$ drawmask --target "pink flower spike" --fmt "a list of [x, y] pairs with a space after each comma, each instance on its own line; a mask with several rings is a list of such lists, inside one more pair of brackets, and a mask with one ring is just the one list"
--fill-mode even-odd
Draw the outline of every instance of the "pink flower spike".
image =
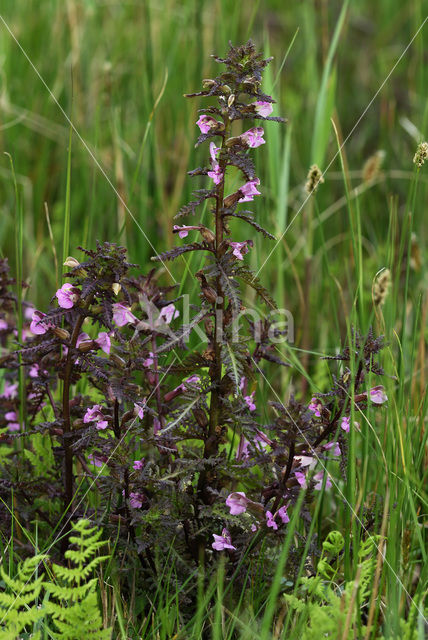
[[236, 550], [236, 548], [231, 544], [232, 540], [229, 531], [225, 528], [223, 528], [221, 536], [213, 533], [214, 541], [212, 544], [212, 549], [219, 551], [226, 549]]
[[133, 469], [135, 470], [139, 470], [143, 469], [145, 462], [144, 458], [140, 460], [135, 460], [133, 464]]
[[110, 354], [111, 346], [111, 340], [109, 334], [106, 332], [100, 332], [97, 337], [95, 341], [98, 346], [108, 355]]
[[329, 450], [333, 448], [334, 447], [333, 455], [336, 456], [340, 456], [341, 454], [341, 450], [338, 442], [334, 441], [333, 441], [324, 445], [324, 450]]
[[262, 127], [253, 127], [241, 135], [240, 138], [245, 142], [248, 147], [252, 148], [256, 148], [266, 143], [264, 139], [263, 140], [264, 131]]
[[271, 512], [269, 511], [267, 511], [265, 515], [266, 515], [266, 521], [267, 527], [270, 527], [277, 531], [278, 527], [278, 526], [274, 519], [274, 518]]
[[256, 101], [253, 105], [255, 110], [257, 114], [265, 118], [271, 114], [273, 110], [272, 104], [268, 102], [260, 101]]
[[321, 417], [321, 415], [322, 403], [315, 397], [313, 397], [310, 404], [308, 405], [308, 409], [314, 413], [316, 417]]
[[30, 326], [30, 330], [33, 334], [38, 335], [43, 335], [51, 328], [55, 326], [50, 322], [45, 323], [43, 322], [43, 318], [47, 315], [39, 311], [35, 310], [32, 315], [32, 320]]
[[102, 413], [102, 409], [101, 405], [95, 405], [91, 408], [88, 408], [84, 416], [83, 421], [85, 423], [96, 422], [96, 430], [105, 430], [108, 426], [108, 422], [105, 418], [104, 414]]
[[132, 314], [132, 313], [129, 307], [127, 307], [121, 303], [113, 303], [113, 320], [117, 326], [121, 327], [127, 324], [133, 324], [139, 320]]
[[58, 302], [59, 306], [65, 309], [71, 309], [77, 301], [80, 295], [79, 290], [70, 283], [64, 283], [61, 288], [57, 290], [56, 295]]
[[20, 429], [20, 425], [19, 423], [11, 422], [7, 424], [7, 427], [10, 432], [19, 431]]
[[253, 391], [249, 396], [245, 396], [244, 399], [249, 409], [249, 411], [255, 411], [256, 409], [256, 405], [254, 402], [254, 397], [255, 391]]
[[168, 325], [171, 321], [179, 316], [179, 312], [175, 307], [173, 303], [171, 303], [161, 309], [159, 316], [161, 318], [165, 321]]
[[370, 398], [373, 403], [379, 405], [384, 404], [388, 399], [387, 395], [386, 395], [384, 387], [381, 385], [380, 385], [373, 387], [370, 391]]
[[17, 413], [14, 411], [10, 411], [5, 414], [5, 419], [8, 421], [16, 421], [18, 418]]
[[277, 514], [281, 519], [284, 525], [290, 521], [288, 514], [287, 516], [287, 506], [283, 506], [278, 510]]
[[201, 133], [205, 134], [209, 132], [213, 129], [216, 128], [219, 123], [213, 118], [209, 116], [205, 115], [201, 115], [196, 123], [196, 124], [200, 129]]
[[296, 471], [295, 474], [296, 479], [302, 488], [305, 489], [307, 488], [306, 475], [305, 473]]
[[[315, 490], [321, 490], [323, 485], [324, 477], [324, 472], [322, 471], [315, 474], [314, 474], [313, 478], [316, 482], [315, 486], [314, 487]], [[331, 488], [332, 484], [332, 483], [329, 476], [327, 474], [327, 477], [325, 487], [326, 489]]]
[[246, 202], [253, 201], [255, 195], [261, 195], [261, 192], [257, 191], [257, 187], [260, 183], [259, 178], [255, 178], [242, 186], [239, 190], [243, 195], [237, 202]]
[[246, 497], [244, 492], [232, 492], [226, 500], [226, 504], [230, 509], [230, 515], [238, 515], [245, 512], [248, 504], [251, 501]]
[[0, 331], [3, 331], [9, 329], [8, 324], [5, 319], [1, 318], [0, 319]]

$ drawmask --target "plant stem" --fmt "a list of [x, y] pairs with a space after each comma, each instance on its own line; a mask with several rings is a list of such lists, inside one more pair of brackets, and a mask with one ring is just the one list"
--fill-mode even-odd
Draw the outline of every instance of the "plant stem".
[[[86, 302], [81, 314], [78, 317], [75, 324], [68, 349], [64, 375], [62, 406], [63, 426], [64, 467], [64, 514], [66, 514], [72, 503], [73, 497], [73, 455], [71, 439], [70, 400], [71, 375], [73, 367], [72, 351], [74, 351], [81, 328], [86, 316], [86, 311], [93, 299], [93, 295], [91, 295]], [[61, 548], [63, 553], [67, 549], [68, 543], [68, 533], [70, 529], [70, 520], [67, 516], [64, 528], [65, 534], [62, 540]]]
[[[212, 389], [211, 394], [209, 424], [209, 428], [205, 445], [204, 457], [206, 458], [216, 454], [218, 449], [218, 443], [216, 435], [216, 428], [219, 424], [220, 410], [220, 386], [222, 374], [221, 353], [221, 345], [223, 338], [224, 299], [220, 276], [216, 277], [216, 286], [217, 300], [215, 312], [214, 345], [213, 344], [215, 358], [210, 371]], [[216, 262], [220, 260], [220, 248], [223, 242], [223, 235], [224, 229], [223, 224], [222, 213], [224, 196], [225, 176], [227, 161], [225, 142], [228, 137], [230, 124], [229, 119], [225, 115], [225, 126], [220, 153], [219, 164], [221, 170], [223, 174], [223, 178], [218, 186], [216, 197], [215, 224], [216, 226], [215, 230], [216, 240], [215, 250]]]

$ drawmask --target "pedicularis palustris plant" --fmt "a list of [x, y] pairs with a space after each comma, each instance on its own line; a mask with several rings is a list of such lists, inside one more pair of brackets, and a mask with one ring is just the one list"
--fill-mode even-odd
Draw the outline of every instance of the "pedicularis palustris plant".
[[[56, 293], [56, 302], [46, 314], [23, 302], [23, 335], [16, 335], [17, 304], [6, 262], [1, 263], [0, 362], [5, 371], [1, 401], [1, 514], [6, 522], [12, 510], [23, 526], [35, 519], [50, 532], [62, 516], [57, 532], [62, 535], [62, 552], [66, 549], [70, 521], [85, 514], [120, 536], [117, 554], [136, 552], [146, 576], [156, 573], [156, 550], [167, 552], [173, 545], [181, 580], [199, 563], [214, 568], [216, 559], [227, 553], [232, 574], [245, 554], [249, 561], [263, 538], [271, 537], [264, 572], [274, 570], [275, 546], [281, 542], [300, 492], [305, 491], [302, 507], [301, 535], [309, 530], [312, 491], [331, 488], [333, 475], [324, 468], [344, 469], [347, 452], [346, 433], [358, 426], [358, 415], [370, 402], [375, 408], [387, 400], [382, 385], [368, 387], [368, 380], [383, 373], [375, 359], [383, 340], [354, 333], [349, 345], [336, 358], [340, 368], [328, 393], [315, 395], [308, 404], [292, 397], [288, 402], [270, 401], [270, 422], [262, 425], [256, 404], [257, 379], [263, 375], [263, 360], [283, 367], [272, 344], [282, 333], [265, 319], [245, 318], [242, 294], [247, 285], [254, 287], [263, 305], [274, 306], [270, 296], [246, 264], [245, 255], [254, 247], [251, 238], [232, 238], [229, 225], [233, 217], [248, 223], [248, 230], [271, 237], [245, 207], [262, 194], [251, 153], [264, 142], [264, 120], [285, 121], [272, 115], [274, 100], [261, 91], [262, 73], [267, 64], [251, 43], [230, 48], [227, 58], [214, 58], [224, 69], [217, 77], [203, 81], [204, 90], [190, 95], [206, 100], [196, 123], [201, 131], [197, 144], [209, 144], [208, 164], [189, 173], [207, 182], [192, 201], [180, 210], [174, 229], [180, 243], [156, 259], [171, 260], [190, 252], [201, 252], [207, 258], [195, 275], [200, 285], [200, 303], [191, 307], [191, 319], [179, 322], [180, 295], [175, 297], [175, 288], [158, 286], [154, 271], [145, 276], [132, 276], [123, 249], [107, 242], [84, 254], [83, 261], [68, 257], [67, 281]], [[190, 350], [185, 343], [197, 329], [204, 348]], [[210, 220], [202, 225], [195, 216], [207, 200]], [[18, 369], [25, 369], [24, 385], [18, 385]]]

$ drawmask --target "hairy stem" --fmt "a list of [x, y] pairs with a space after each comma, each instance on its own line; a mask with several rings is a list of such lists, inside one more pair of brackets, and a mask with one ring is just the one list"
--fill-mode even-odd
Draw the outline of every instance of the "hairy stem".
[[[85, 312], [88, 308], [92, 301], [94, 295], [91, 295], [86, 302], [81, 314], [78, 317], [75, 324], [68, 349], [64, 375], [64, 379], [62, 399], [63, 435], [64, 459], [64, 515], [70, 509], [73, 498], [73, 455], [71, 438], [70, 399], [71, 376], [74, 363], [72, 353], [74, 351], [81, 328], [86, 316]], [[62, 552], [66, 551], [68, 544], [68, 533], [70, 529], [70, 519], [67, 515], [64, 527], [65, 534], [62, 540]]]
[[[208, 436], [205, 447], [204, 457], [209, 457], [216, 454], [218, 447], [218, 442], [216, 436], [216, 428], [219, 424], [220, 408], [220, 388], [222, 368], [221, 359], [221, 347], [223, 330], [224, 298], [220, 278], [219, 275], [216, 280], [216, 286], [217, 300], [215, 312], [214, 345], [213, 344], [215, 358], [210, 372], [212, 388], [211, 395]], [[215, 218], [215, 227], [216, 242], [215, 249], [216, 261], [220, 260], [220, 248], [223, 242], [223, 234], [224, 230], [222, 216], [222, 211], [224, 198], [225, 176], [227, 161], [225, 142], [228, 139], [230, 123], [226, 115], [225, 123], [225, 127], [220, 154], [219, 162], [220, 168], [223, 173], [223, 178], [217, 188]]]

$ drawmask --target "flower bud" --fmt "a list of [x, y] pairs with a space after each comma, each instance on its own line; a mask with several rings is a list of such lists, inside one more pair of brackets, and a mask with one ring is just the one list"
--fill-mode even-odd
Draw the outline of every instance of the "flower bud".
[[215, 85], [215, 81], [212, 79], [204, 79], [203, 78], [202, 83], [203, 88], [210, 88]]
[[69, 340], [70, 338], [70, 333], [66, 330], [62, 328], [58, 327], [54, 327], [56, 328], [53, 328], [53, 332], [59, 339], [64, 340]]
[[204, 241], [208, 243], [209, 244], [214, 244], [216, 239], [214, 233], [209, 229], [203, 226], [201, 226], [199, 230]]
[[228, 107], [231, 107], [233, 104], [235, 100], [235, 95], [233, 94], [231, 94], [228, 99]]
[[68, 256], [63, 264], [63, 266], [66, 266], [72, 268], [78, 267], [80, 264], [74, 257], [70, 256]]
[[98, 347], [96, 346], [98, 346], [94, 340], [82, 340], [79, 344], [79, 346], [77, 347], [79, 351], [86, 352]]
[[119, 367], [123, 369], [126, 367], [126, 363], [124, 359], [115, 354], [110, 354], [110, 359]]
[[116, 282], [112, 284], [112, 289], [116, 296], [118, 295], [121, 289], [121, 284]]

